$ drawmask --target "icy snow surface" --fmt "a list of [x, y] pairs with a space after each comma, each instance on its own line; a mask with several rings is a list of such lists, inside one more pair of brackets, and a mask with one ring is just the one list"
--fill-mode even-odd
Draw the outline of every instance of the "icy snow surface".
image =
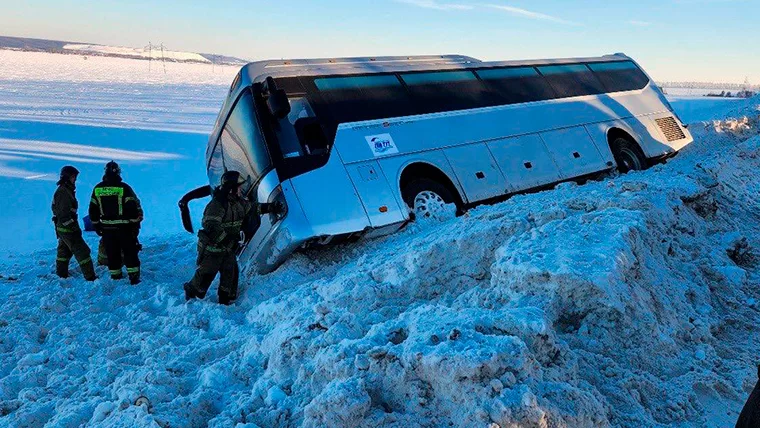
[[[395, 426], [568, 427], [731, 426], [755, 380], [753, 366], [760, 352], [759, 199], [760, 139], [757, 135], [758, 99], [731, 114], [743, 119], [692, 124], [696, 142], [668, 163], [650, 170], [513, 198], [499, 205], [476, 208], [461, 218], [417, 223], [390, 237], [297, 254], [273, 274], [242, 279], [242, 298], [232, 307], [218, 306], [212, 293], [206, 301], [183, 302], [181, 286], [195, 267], [195, 239], [174, 229], [157, 230], [143, 242], [143, 283], [136, 287], [109, 280], [101, 267], [98, 282], [84, 283], [77, 268], [67, 281], [54, 277], [54, 238], [47, 235], [34, 253], [14, 251], [0, 258], [0, 426], [27, 427], [320, 427]], [[45, 141], [52, 129], [27, 126], [0, 138]], [[161, 195], [164, 182], [143, 177], [153, 171], [146, 165], [138, 194]], [[124, 141], [125, 150], [176, 154], [157, 137], [150, 148]], [[182, 159], [200, 171], [181, 178], [189, 188], [202, 173], [201, 151]], [[154, 201], [155, 210], [175, 213], [175, 196]], [[48, 209], [51, 182], [40, 181], [40, 206]], [[170, 162], [153, 153], [148, 164], [162, 172]], [[160, 99], [169, 86], [161, 84], [144, 93]], [[28, 190], [31, 181], [5, 176], [8, 182]], [[39, 95], [39, 108], [56, 99]], [[16, 168], [27, 167], [29, 161], [7, 161]], [[10, 128], [15, 121], [0, 119], [0, 128]], [[16, 82], [19, 91], [39, 85]], [[63, 139], [71, 129], [54, 129]], [[85, 237], [93, 248], [97, 237]]]

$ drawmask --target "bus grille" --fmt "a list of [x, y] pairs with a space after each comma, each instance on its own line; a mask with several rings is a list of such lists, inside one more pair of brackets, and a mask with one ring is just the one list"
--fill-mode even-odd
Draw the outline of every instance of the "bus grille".
[[680, 140], [686, 138], [684, 133], [672, 115], [671, 117], [656, 119], [656, 122], [669, 142]]

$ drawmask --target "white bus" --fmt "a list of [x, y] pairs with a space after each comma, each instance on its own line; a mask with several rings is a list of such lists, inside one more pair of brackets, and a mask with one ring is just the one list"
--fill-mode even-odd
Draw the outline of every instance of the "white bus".
[[260, 229], [243, 247], [240, 260], [261, 273], [272, 271], [293, 251], [302, 246], [327, 243], [339, 239], [392, 233], [417, 216], [430, 216], [453, 203], [460, 212], [472, 206], [617, 168], [621, 171], [639, 170], [672, 155], [693, 140], [654, 81], [629, 57], [617, 53], [603, 57], [494, 62], [484, 62], [465, 56], [431, 56], [262, 61], [245, 65], [234, 80], [209, 140], [206, 161], [210, 187], [217, 187], [225, 170], [237, 170], [249, 179], [243, 190], [260, 202], [282, 201], [286, 208], [284, 215], [264, 215]]

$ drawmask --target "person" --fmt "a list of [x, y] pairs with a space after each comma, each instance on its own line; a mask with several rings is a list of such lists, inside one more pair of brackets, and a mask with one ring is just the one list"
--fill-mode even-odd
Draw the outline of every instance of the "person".
[[223, 174], [220, 186], [214, 190], [211, 200], [204, 210], [202, 221], [202, 228], [199, 232], [197, 267], [196, 271], [190, 282], [184, 284], [185, 297], [187, 301], [195, 298], [203, 299], [216, 275], [220, 273], [220, 281], [218, 291], [219, 304], [229, 305], [237, 299], [238, 293], [239, 270], [236, 253], [242, 240], [255, 234], [260, 224], [259, 214], [282, 212], [283, 208], [281, 202], [254, 204], [243, 197], [241, 187], [245, 180], [238, 171], [228, 171]]
[[94, 281], [96, 277], [89, 247], [82, 237], [82, 232], [78, 220], [78, 202], [75, 195], [76, 182], [79, 172], [75, 167], [68, 165], [61, 169], [57, 188], [52, 201], [53, 222], [58, 240], [56, 267], [56, 274], [62, 278], [67, 278], [69, 274], [69, 263], [72, 257], [76, 258], [84, 277], [88, 281]]
[[138, 254], [139, 248], [137, 239], [143, 214], [139, 200], [131, 187], [122, 180], [120, 167], [116, 162], [111, 161], [106, 164], [103, 179], [93, 190], [89, 207], [89, 213], [92, 224], [97, 234], [101, 236], [104, 244], [108, 267], [112, 279], [117, 280], [123, 278], [122, 264], [126, 266], [129, 279], [131, 284], [135, 285], [140, 282], [140, 262]]
[[750, 395], [742, 410], [735, 426], [737, 428], [755, 428], [760, 427], [760, 365], [757, 365], [757, 371], [758, 381]]

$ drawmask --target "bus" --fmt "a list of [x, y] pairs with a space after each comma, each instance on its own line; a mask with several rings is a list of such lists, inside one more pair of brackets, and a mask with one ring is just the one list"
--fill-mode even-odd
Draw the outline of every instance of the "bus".
[[[602, 57], [486, 62], [460, 55], [258, 61], [242, 67], [232, 83], [208, 143], [205, 159], [210, 188], [218, 186], [223, 172], [234, 169], [247, 178], [243, 191], [254, 201], [283, 203], [283, 213], [263, 215], [259, 230], [245, 242], [239, 255], [244, 268], [266, 273], [273, 271], [296, 249], [345, 239], [381, 236], [398, 230], [417, 217], [436, 216], [453, 206], [460, 213], [469, 208], [571, 180], [580, 180], [610, 170], [641, 170], [672, 155], [694, 140], [659, 88], [634, 60], [622, 53]], [[185, 198], [189, 200], [209, 193], [194, 191]]]

